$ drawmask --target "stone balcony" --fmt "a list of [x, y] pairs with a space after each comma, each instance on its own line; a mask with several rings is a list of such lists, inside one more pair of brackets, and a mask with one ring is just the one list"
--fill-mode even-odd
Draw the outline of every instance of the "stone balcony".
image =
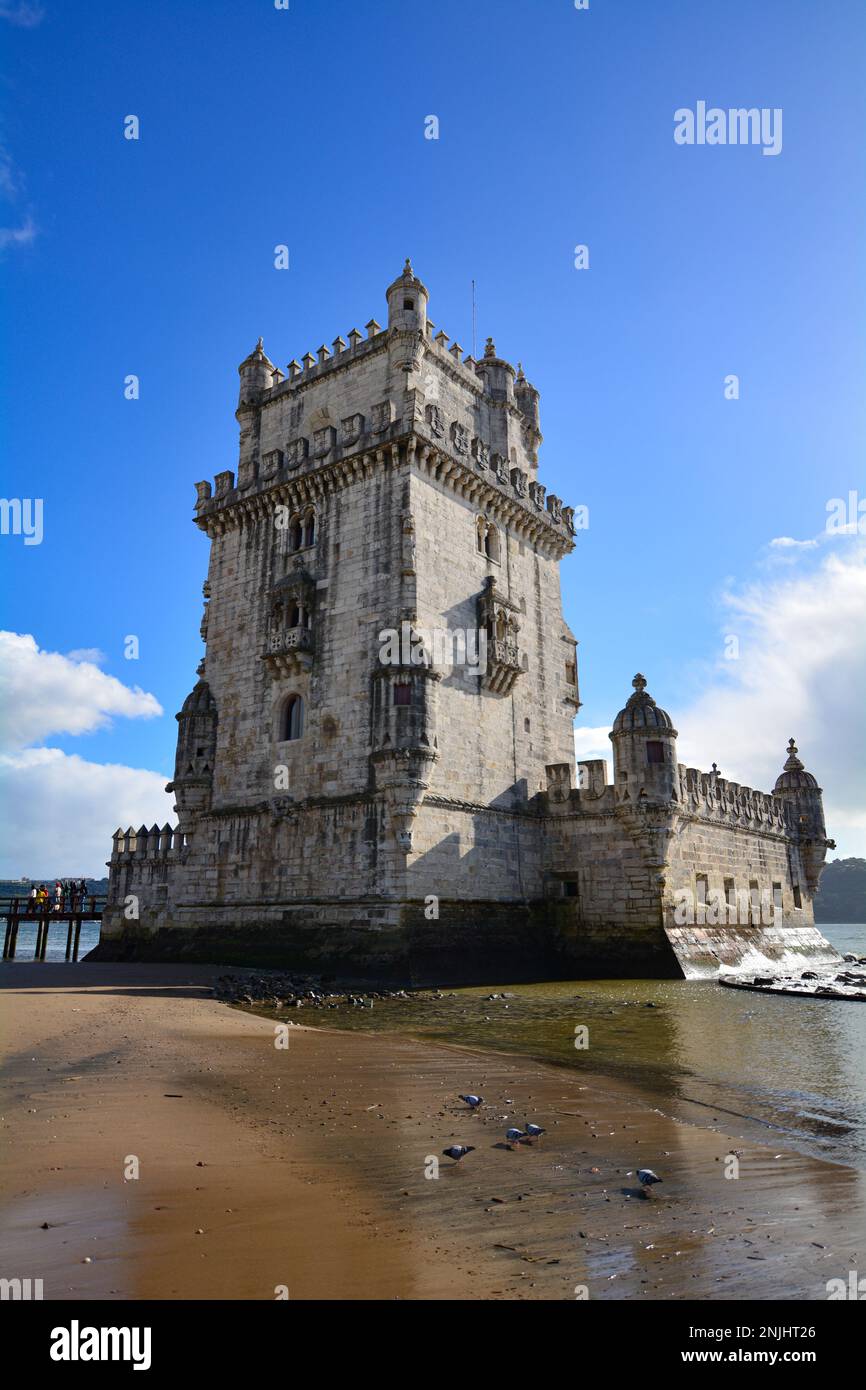
[[483, 678], [483, 683], [486, 688], [499, 695], [507, 695], [511, 690], [518, 676], [524, 668], [521, 662], [517, 641], [512, 639], [494, 638], [487, 641], [487, 668]]
[[311, 629], [305, 626], [297, 626], [268, 632], [266, 649], [262, 655], [269, 669], [273, 674], [283, 676], [291, 675], [310, 668], [312, 664], [313, 642], [313, 634]]

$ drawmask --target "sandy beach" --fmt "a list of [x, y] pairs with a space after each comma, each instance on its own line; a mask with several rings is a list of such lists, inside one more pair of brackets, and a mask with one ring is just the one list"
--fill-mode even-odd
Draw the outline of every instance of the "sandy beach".
[[[866, 1262], [863, 1173], [747, 1141], [712, 1113], [690, 1125], [665, 1115], [627, 1087], [529, 1059], [396, 1037], [295, 1026], [278, 1049], [272, 1021], [219, 1004], [210, 994], [218, 967], [15, 963], [2, 970], [3, 1105], [2, 1276], [42, 1278], [46, 1299], [274, 1299], [283, 1288], [292, 1299], [827, 1299], [826, 1282]], [[528, 1119], [547, 1126], [543, 1142], [510, 1152], [501, 1141], [506, 1125]], [[650, 1200], [641, 1197], [634, 1171], [649, 1165], [665, 1178]], [[440, 1151], [457, 1141], [476, 1148], [456, 1170]], [[455, 1097], [467, 1088], [486, 1097], [483, 1111], [469, 1115]], [[736, 1149], [741, 1176], [727, 1180], [725, 1158]], [[430, 1154], [440, 1158], [439, 1178], [425, 1177]]]

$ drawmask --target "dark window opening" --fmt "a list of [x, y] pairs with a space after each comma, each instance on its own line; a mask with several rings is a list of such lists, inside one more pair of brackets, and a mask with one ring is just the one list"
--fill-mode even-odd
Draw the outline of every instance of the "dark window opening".
[[404, 310], [414, 310], [414, 300], [410, 298], [405, 298], [403, 304]]
[[801, 891], [799, 885], [793, 885], [793, 897], [795, 909], [802, 909], [802, 904]]
[[411, 696], [412, 692], [411, 687], [408, 683], [398, 683], [393, 686], [393, 702], [395, 706], [408, 706], [412, 704]]
[[297, 740], [302, 736], [304, 721], [304, 707], [302, 698], [298, 695], [291, 695], [284, 706], [282, 721], [281, 736], [283, 741]]
[[563, 887], [565, 897], [574, 898], [578, 896], [578, 885], [577, 881], [570, 880], [572, 881], [565, 881]]
[[646, 744], [647, 760], [648, 764], [662, 764], [664, 761], [664, 745], [662, 741], [658, 740], [648, 740]]

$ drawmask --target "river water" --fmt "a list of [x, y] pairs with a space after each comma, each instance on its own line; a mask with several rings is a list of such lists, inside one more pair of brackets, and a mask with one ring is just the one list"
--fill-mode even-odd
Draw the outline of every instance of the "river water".
[[[460, 1044], [531, 1055], [575, 1070], [606, 1075], [635, 1087], [667, 1112], [688, 1120], [718, 1118], [732, 1132], [773, 1144], [773, 1137], [810, 1154], [866, 1169], [866, 1004], [848, 1001], [797, 999], [727, 990], [708, 980], [649, 981], [614, 980], [533, 985], [501, 985], [447, 992], [442, 1000], [377, 1000], [373, 1009], [333, 1010], [321, 1020], [331, 1026], [403, 1032]], [[866, 955], [866, 925], [820, 927], [838, 951]]]

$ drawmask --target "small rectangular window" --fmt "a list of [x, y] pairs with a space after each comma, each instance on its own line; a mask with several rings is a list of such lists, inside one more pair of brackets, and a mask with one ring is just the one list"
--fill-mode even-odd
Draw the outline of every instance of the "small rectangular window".
[[405, 310], [411, 311], [414, 310], [414, 300], [410, 298], [405, 298], [403, 304], [404, 311]]
[[697, 903], [705, 905], [707, 903], [708, 881], [707, 875], [700, 874], [696, 876], [696, 897]]
[[793, 887], [793, 897], [795, 909], [800, 910], [802, 909], [802, 904], [801, 891], [799, 885], [795, 884]]
[[782, 889], [782, 883], [774, 882], [772, 886], [773, 896], [773, 903], [774, 909], [781, 910], [783, 906]]
[[407, 706], [411, 705], [411, 686], [407, 683], [399, 683], [394, 685], [393, 690], [393, 702], [395, 706]]
[[578, 896], [578, 885], [576, 881], [564, 881], [564, 896], [571, 898], [574, 898]]
[[648, 764], [662, 764], [664, 761], [664, 745], [662, 741], [658, 740], [648, 740], [646, 744], [647, 760]]

